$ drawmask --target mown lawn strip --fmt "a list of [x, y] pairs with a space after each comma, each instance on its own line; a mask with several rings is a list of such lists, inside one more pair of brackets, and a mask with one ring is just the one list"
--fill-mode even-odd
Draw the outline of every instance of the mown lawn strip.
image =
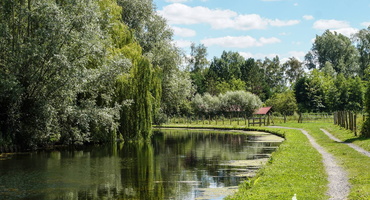
[[269, 164], [260, 170], [256, 177], [248, 183], [241, 184], [238, 192], [234, 195], [227, 199], [290, 199], [297, 193], [297, 199], [315, 199], [319, 200], [328, 198], [325, 194], [327, 190], [327, 176], [322, 161], [321, 155], [311, 145], [305, 135], [304, 135], [298, 130], [268, 129], [266, 130], [273, 130], [285, 134], [286, 140], [282, 143], [277, 151], [273, 153]]
[[[348, 197], [349, 200], [366, 200], [370, 199], [370, 158], [356, 151], [345, 144], [336, 142], [332, 140], [321, 131], [320, 128], [327, 130], [332, 134], [338, 138], [345, 141], [352, 141], [356, 141], [356, 137], [351, 133], [338, 127], [328, 123], [313, 123], [309, 124], [289, 124], [290, 127], [297, 127], [302, 128], [306, 130], [315, 138], [317, 142], [336, 157], [338, 164], [342, 165], [344, 169], [348, 172], [349, 180], [351, 185], [351, 189], [350, 193]], [[365, 149], [369, 145], [370, 141], [367, 139], [362, 139], [359, 143], [355, 143]]]

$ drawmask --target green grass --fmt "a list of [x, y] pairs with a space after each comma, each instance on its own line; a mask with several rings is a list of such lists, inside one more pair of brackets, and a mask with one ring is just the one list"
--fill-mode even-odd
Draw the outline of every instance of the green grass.
[[277, 151], [273, 153], [271, 160], [264, 168], [262, 168], [254, 179], [258, 181], [250, 181], [255, 183], [249, 188], [250, 184], [246, 183], [240, 185], [239, 190], [234, 196], [228, 197], [228, 199], [290, 199], [297, 193], [297, 199], [327, 199], [325, 193], [327, 190], [327, 183], [325, 171], [320, 154], [311, 146], [307, 138], [299, 130], [285, 130], [277, 129], [278, 132], [284, 132], [286, 139], [281, 145]]
[[324, 147], [328, 152], [334, 155], [340, 165], [347, 171], [349, 178], [349, 182], [351, 186], [351, 190], [348, 199], [357, 200], [364, 199], [370, 199], [370, 158], [365, 156], [346, 145], [341, 143], [334, 142], [327, 137], [320, 129], [321, 127], [325, 129], [338, 138], [344, 141], [352, 142], [357, 145], [367, 150], [370, 150], [370, 140], [363, 138], [359, 137], [355, 137], [353, 133], [338, 127], [331, 124], [319, 123], [313, 124], [286, 124], [292, 127], [299, 127], [304, 129], [308, 131], [310, 135], [312, 135], [320, 145]]
[[[271, 160], [265, 167], [261, 169], [255, 178], [249, 181], [242, 183], [239, 190], [234, 196], [228, 197], [228, 199], [291, 199], [294, 194], [297, 194], [297, 199], [329, 199], [325, 194], [327, 190], [327, 176], [324, 170], [321, 156], [310, 144], [307, 138], [299, 130], [290, 130], [259, 127], [250, 127], [250, 128], [263, 129], [274, 131], [281, 135], [285, 135], [286, 141], [283, 142], [277, 151], [273, 153]], [[350, 142], [370, 151], [370, 139], [355, 136], [353, 132], [344, 129], [329, 123], [297, 123], [292, 122], [280, 125], [288, 127], [302, 128], [308, 131], [310, 135], [314, 137], [317, 143], [323, 147], [336, 158], [338, 164], [342, 166], [348, 173], [351, 190], [348, 199], [353, 200], [370, 199], [370, 158], [365, 156], [346, 145], [341, 143], [334, 142], [319, 129], [324, 128], [342, 141]], [[175, 126], [213, 128], [217, 127], [226, 128], [248, 128], [245, 126], [229, 125], [221, 126], [202, 124], [196, 125], [178, 124]]]

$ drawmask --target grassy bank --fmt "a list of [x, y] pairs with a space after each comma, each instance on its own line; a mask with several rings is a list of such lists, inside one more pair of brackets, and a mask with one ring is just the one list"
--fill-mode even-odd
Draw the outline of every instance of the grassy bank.
[[321, 156], [310, 144], [307, 138], [300, 131], [296, 130], [267, 129], [270, 130], [274, 130], [285, 133], [286, 140], [272, 156], [271, 162], [262, 169], [258, 173], [254, 180], [251, 180], [251, 184], [244, 183], [240, 185], [239, 190], [235, 195], [228, 198], [229, 199], [291, 199], [295, 193], [298, 199], [327, 199], [325, 193], [327, 190], [327, 183], [326, 176], [322, 162]]
[[367, 139], [359, 137], [355, 137], [353, 133], [333, 125], [329, 124], [321, 123], [313, 124], [287, 124], [287, 126], [296, 127], [302, 128], [306, 130], [315, 138], [317, 142], [336, 157], [337, 161], [348, 173], [349, 181], [351, 185], [351, 191], [348, 199], [357, 200], [364, 199], [370, 199], [370, 158], [365, 156], [346, 145], [341, 143], [334, 142], [323, 133], [319, 128], [324, 128], [332, 134], [343, 141], [351, 142], [369, 151], [370, 149], [370, 139]]
[[[273, 153], [271, 160], [258, 174], [256, 178], [247, 182], [241, 184], [239, 191], [233, 196], [227, 198], [229, 199], [291, 199], [294, 194], [297, 193], [297, 199], [329, 199], [325, 194], [327, 190], [327, 176], [323, 167], [320, 154], [312, 148], [306, 137], [299, 130], [292, 130], [258, 127], [252, 127], [258, 129], [264, 129], [285, 135], [286, 140], [277, 151]], [[305, 123], [301, 124], [295, 123], [280, 124], [287, 127], [302, 128], [308, 131], [310, 135], [314, 137], [317, 143], [326, 149], [326, 151], [334, 155], [338, 164], [342, 166], [347, 172], [351, 186], [351, 191], [348, 199], [356, 200], [365, 199], [370, 199], [370, 158], [365, 156], [346, 145], [341, 143], [334, 142], [319, 129], [324, 128], [332, 134], [343, 141], [350, 142], [370, 151], [370, 139], [354, 136], [354, 133], [329, 123]], [[180, 127], [193, 127], [212, 128], [216, 127], [227, 128], [247, 128], [249, 127], [233, 125], [232, 126], [212, 125], [189, 125], [184, 124], [175, 126]]]

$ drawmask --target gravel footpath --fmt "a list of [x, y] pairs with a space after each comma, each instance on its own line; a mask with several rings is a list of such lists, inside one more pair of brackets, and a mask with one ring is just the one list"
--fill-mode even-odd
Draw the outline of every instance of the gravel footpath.
[[324, 129], [319, 129], [322, 131], [330, 138], [335, 141], [341, 143], [346, 144], [350, 147], [359, 152], [367, 156], [368, 157], [370, 157], [370, 152], [356, 145], [351, 143], [347, 143], [340, 140], [334, 136]]
[[271, 126], [271, 128], [278, 128], [293, 129], [300, 130], [309, 140], [312, 146], [322, 155], [323, 159], [323, 163], [325, 167], [325, 169], [328, 175], [328, 181], [329, 181], [328, 185], [329, 191], [328, 189], [327, 194], [330, 198], [330, 200], [343, 200], [347, 199], [347, 197], [350, 191], [350, 186], [348, 182], [348, 178], [347, 174], [337, 163], [333, 155], [327, 152], [323, 147], [319, 145], [311, 135], [306, 131], [304, 129], [292, 128], [283, 127]]

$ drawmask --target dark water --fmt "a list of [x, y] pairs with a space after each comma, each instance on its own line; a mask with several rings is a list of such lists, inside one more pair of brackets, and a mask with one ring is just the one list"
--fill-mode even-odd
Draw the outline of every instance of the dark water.
[[[30, 153], [9, 155], [8, 157], [0, 157], [0, 199], [108, 199], [191, 199], [200, 198], [203, 194], [200, 189], [205, 188], [220, 188], [237, 185], [246, 178], [236, 176], [232, 166], [224, 165], [231, 160], [237, 160], [256, 159], [268, 156], [280, 142], [268, 142], [259, 141], [262, 137], [257, 134], [252, 135], [223, 133], [199, 131], [190, 131], [168, 130], [166, 131], [156, 132], [150, 145], [146, 143], [136, 144], [128, 143], [105, 146], [97, 146], [80, 149], [42, 151]], [[252, 167], [248, 168], [244, 166], [243, 170], [256, 170]]]

